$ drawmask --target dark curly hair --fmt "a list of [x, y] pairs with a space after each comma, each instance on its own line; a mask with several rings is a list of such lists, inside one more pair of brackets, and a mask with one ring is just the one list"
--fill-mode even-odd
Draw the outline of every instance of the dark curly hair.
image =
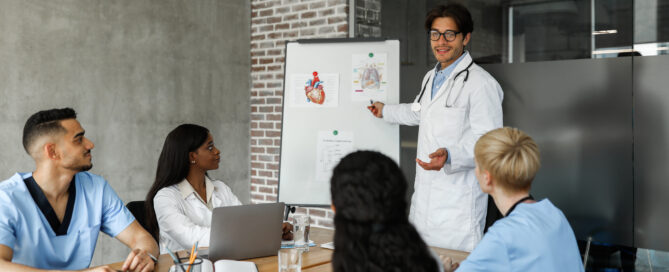
[[334, 271], [439, 271], [438, 264], [414, 227], [408, 222], [407, 210], [408, 204], [405, 198], [407, 183], [402, 172], [394, 161], [381, 153], [370, 151], [357, 151], [344, 157], [334, 169], [331, 181], [331, 190], [332, 202], [335, 208], [335, 249], [332, 261]]

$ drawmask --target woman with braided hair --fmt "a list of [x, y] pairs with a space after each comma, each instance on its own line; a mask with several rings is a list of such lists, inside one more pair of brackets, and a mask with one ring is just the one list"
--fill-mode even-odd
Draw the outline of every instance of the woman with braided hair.
[[331, 181], [331, 192], [333, 208], [335, 212], [335, 249], [332, 261], [334, 271], [440, 271], [441, 267], [412, 224], [408, 221], [406, 196], [407, 184], [403, 174], [395, 162], [381, 153], [370, 151], [357, 151], [344, 157], [334, 169]]

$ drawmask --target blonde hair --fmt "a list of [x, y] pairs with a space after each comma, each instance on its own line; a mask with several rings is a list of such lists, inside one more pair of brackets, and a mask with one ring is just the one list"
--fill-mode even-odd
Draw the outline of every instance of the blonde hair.
[[540, 157], [539, 148], [532, 138], [517, 128], [503, 127], [491, 131], [483, 135], [477, 142], [474, 149], [476, 163], [478, 164], [480, 170], [487, 170], [503, 189], [514, 192], [519, 191], [529, 190], [532, 182], [540, 166]]

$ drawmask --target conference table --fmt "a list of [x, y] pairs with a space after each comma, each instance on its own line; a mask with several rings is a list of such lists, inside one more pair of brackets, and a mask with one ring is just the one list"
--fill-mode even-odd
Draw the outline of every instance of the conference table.
[[[310, 248], [309, 252], [305, 252], [302, 257], [302, 271], [307, 272], [328, 272], [332, 271], [331, 261], [333, 250], [320, 247], [322, 243], [332, 242], [334, 233], [334, 230], [315, 227], [311, 227], [310, 239], [318, 245]], [[254, 262], [257, 267], [259, 272], [278, 272], [278, 257], [275, 255], [265, 257], [243, 260]], [[466, 258], [469, 253], [467, 252], [431, 247], [437, 254], [450, 257], [456, 262], [460, 262]], [[163, 254], [158, 257], [158, 262], [155, 271], [160, 272], [168, 272], [170, 267], [173, 265], [173, 261], [168, 254]], [[108, 265], [113, 269], [121, 270], [123, 261]], [[184, 257], [188, 255], [184, 250], [176, 254]]]

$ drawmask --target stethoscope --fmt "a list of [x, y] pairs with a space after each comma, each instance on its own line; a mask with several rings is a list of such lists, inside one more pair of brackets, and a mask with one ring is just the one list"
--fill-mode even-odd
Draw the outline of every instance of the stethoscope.
[[[449, 84], [446, 89], [448, 89], [448, 94], [445, 103], [445, 107], [450, 108], [453, 106], [459, 97], [469, 76], [469, 68], [473, 65], [474, 61], [472, 60], [468, 66], [464, 69], [458, 72], [453, 79]], [[460, 89], [460, 90], [451, 105], [447, 105], [452, 92], [452, 88], [455, 81], [462, 73], [465, 73], [465, 77]], [[421, 101], [423, 96], [425, 92], [426, 87], [431, 80], [427, 80], [422, 89], [416, 101], [412, 103], [411, 110], [417, 112], [421, 110]]]
[[504, 216], [505, 217], [509, 216], [511, 212], [515, 209], [517, 205], [527, 200], [534, 200], [534, 198], [530, 195], [528, 195], [528, 196], [521, 199], [516, 202], [507, 212]]

